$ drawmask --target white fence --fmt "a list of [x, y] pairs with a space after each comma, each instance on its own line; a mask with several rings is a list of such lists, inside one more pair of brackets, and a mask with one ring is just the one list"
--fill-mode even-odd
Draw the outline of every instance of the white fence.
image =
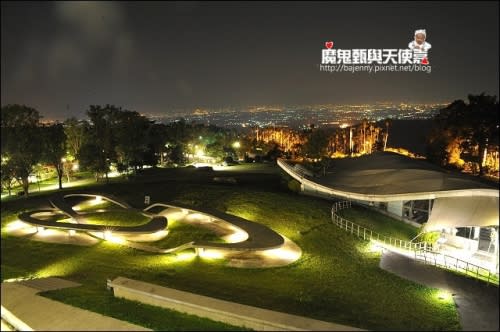
[[451, 270], [489, 282], [498, 285], [499, 281], [498, 274], [492, 272], [488, 269], [452, 256], [446, 255], [445, 254], [428, 250], [415, 250], [415, 259], [424, 262], [424, 263]]
[[351, 207], [351, 201], [341, 201], [333, 204], [331, 211], [331, 216], [332, 222], [344, 230], [365, 240], [375, 240], [390, 246], [410, 250], [417, 250], [427, 249], [427, 242], [422, 242], [414, 243], [412, 242], [390, 237], [379, 233], [352, 222], [336, 214], [337, 211]]
[[399, 248], [414, 252], [415, 259], [428, 264], [451, 270], [491, 283], [498, 285], [499, 281], [499, 275], [485, 268], [457, 258], [429, 250], [430, 246], [425, 242], [421, 242], [415, 243], [386, 236], [354, 223], [336, 214], [336, 212], [343, 209], [350, 208], [352, 205], [351, 201], [340, 201], [333, 204], [331, 211], [331, 221], [340, 228], [356, 236], [365, 240], [375, 240], [383, 243], [390, 247]]

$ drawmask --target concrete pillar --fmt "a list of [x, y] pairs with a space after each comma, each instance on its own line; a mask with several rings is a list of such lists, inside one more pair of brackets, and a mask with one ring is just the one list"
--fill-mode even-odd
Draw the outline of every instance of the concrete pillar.
[[387, 212], [388, 212], [401, 217], [403, 216], [403, 201], [390, 201], [389, 203], [388, 201]]

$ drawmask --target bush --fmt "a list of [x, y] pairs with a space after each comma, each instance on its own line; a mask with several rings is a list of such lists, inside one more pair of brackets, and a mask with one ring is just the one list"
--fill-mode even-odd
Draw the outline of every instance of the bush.
[[434, 231], [432, 232], [428, 232], [423, 234], [421, 238], [422, 238], [422, 241], [424, 241], [430, 244], [435, 244], [439, 238], [440, 236], [440, 232], [438, 231]]
[[419, 234], [422, 233], [420, 237], [420, 241], [417, 242], [423, 241], [421, 242], [426, 242], [433, 245], [436, 243], [440, 236], [440, 232], [439, 231], [435, 231], [427, 232], [425, 230], [426, 223], [424, 223], [419, 229]]

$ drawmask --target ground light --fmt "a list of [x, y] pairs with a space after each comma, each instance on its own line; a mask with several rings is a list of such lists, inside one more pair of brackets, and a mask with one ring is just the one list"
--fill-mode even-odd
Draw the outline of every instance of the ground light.
[[31, 280], [34, 278], [28, 277], [19, 277], [17, 278], [12, 278], [3, 280], [2, 282], [9, 283], [13, 282], [17, 282]]
[[112, 235], [112, 232], [108, 230], [106, 231], [104, 231], [103, 234], [103, 239], [106, 240], [110, 239]]
[[6, 231], [13, 231], [18, 230], [29, 226], [31, 226], [19, 220], [16, 220], [10, 223], [6, 226]]
[[202, 258], [215, 259], [220, 259], [225, 257], [224, 252], [220, 250], [212, 249], [204, 249], [199, 251], [198, 256]]
[[231, 243], [235, 243], [242, 242], [248, 239], [248, 234], [245, 232], [241, 230], [239, 230], [233, 227], [233, 229], [232, 227], [233, 233], [229, 235], [223, 237], [227, 242]]
[[126, 242], [126, 240], [120, 237], [116, 236], [112, 235], [107, 236], [107, 241], [118, 244], [125, 244]]
[[263, 255], [269, 258], [276, 259], [281, 259], [292, 260], [294, 261], [300, 258], [301, 254], [301, 252], [296, 251], [288, 249], [280, 248], [276, 249], [266, 250], [263, 253]]
[[384, 252], [384, 248], [381, 242], [377, 241], [373, 239], [371, 239], [370, 242], [370, 246], [369, 248], [370, 252], [374, 252], [382, 253]]
[[436, 295], [436, 296], [439, 301], [446, 302], [450, 302], [452, 299], [452, 294], [449, 292], [445, 290], [439, 290]]
[[110, 242], [118, 244], [125, 244], [126, 242], [127, 241], [123, 238], [115, 235], [109, 230], [107, 230], [102, 233], [102, 238], [107, 241]]
[[197, 256], [196, 253], [192, 252], [182, 252], [177, 254], [176, 253], [176, 257], [177, 261], [190, 261], [194, 259]]

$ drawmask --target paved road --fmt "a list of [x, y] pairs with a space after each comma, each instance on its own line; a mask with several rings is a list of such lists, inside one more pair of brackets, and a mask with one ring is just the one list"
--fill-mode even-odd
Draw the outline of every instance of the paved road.
[[389, 251], [385, 251], [380, 262], [381, 268], [402, 277], [427, 286], [447, 290], [453, 294], [455, 294], [454, 298], [460, 317], [460, 322], [464, 331], [499, 331], [499, 291], [498, 287], [476, 280], [462, 276], [456, 275], [448, 271], [421, 263], [402, 255]]

